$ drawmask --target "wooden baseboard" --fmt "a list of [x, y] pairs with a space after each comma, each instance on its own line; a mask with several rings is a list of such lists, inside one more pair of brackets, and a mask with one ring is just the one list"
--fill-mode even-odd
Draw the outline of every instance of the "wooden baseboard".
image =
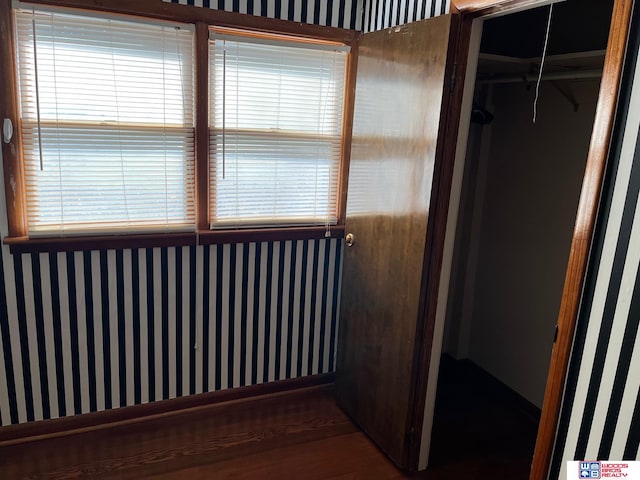
[[0, 427], [0, 447], [58, 437], [119, 426], [218, 406], [232, 402], [240, 402], [260, 397], [289, 394], [299, 390], [322, 387], [334, 382], [335, 373], [328, 373], [224, 390], [193, 395], [143, 404], [60, 418]]

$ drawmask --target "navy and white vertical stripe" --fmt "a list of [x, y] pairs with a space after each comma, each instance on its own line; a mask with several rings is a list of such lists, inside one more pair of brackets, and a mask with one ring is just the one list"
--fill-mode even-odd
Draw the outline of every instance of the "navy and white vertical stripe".
[[370, 32], [450, 13], [450, 0], [163, 0], [163, 1], [205, 8], [209, 8], [305, 23]]
[[356, 30], [362, 30], [363, 0], [162, 0], [168, 2], [240, 13], [305, 23]]
[[613, 460], [640, 460], [640, 241], [640, 56], [640, 19], [634, 11], [621, 93], [607, 175], [596, 235], [569, 369], [550, 478], [565, 478], [566, 461], [590, 459]]
[[363, 30], [366, 32], [372, 32], [425, 19], [430, 18], [449, 13], [450, 7], [450, 0], [365, 0], [364, 11]]
[[78, 414], [217, 390], [333, 371], [338, 317], [342, 240], [325, 239], [183, 247], [12, 255], [2, 246], [0, 288], [0, 418], [3, 425]]

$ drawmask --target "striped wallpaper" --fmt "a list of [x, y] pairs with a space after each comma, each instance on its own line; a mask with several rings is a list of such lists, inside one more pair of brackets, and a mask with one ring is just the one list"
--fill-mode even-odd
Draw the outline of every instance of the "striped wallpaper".
[[162, 0], [169, 2], [250, 14], [286, 20], [371, 32], [448, 13], [450, 8], [450, 0]]
[[0, 424], [4, 425], [71, 415], [247, 385], [333, 371], [338, 315], [342, 240], [325, 239], [204, 246], [12, 255], [2, 246], [0, 288]]
[[640, 460], [640, 332], [639, 328], [640, 316], [640, 57], [640, 17], [635, 11], [632, 17], [632, 28], [606, 181], [598, 224], [570, 365], [552, 465], [550, 479], [566, 478], [565, 461], [570, 460]]
[[362, 30], [363, 0], [163, 0], [163, 1], [216, 9], [286, 20], [356, 30]]
[[449, 13], [450, 7], [450, 0], [365, 0], [363, 25], [364, 25], [363, 31], [370, 32], [405, 24], [415, 21], [430, 18], [444, 14]]

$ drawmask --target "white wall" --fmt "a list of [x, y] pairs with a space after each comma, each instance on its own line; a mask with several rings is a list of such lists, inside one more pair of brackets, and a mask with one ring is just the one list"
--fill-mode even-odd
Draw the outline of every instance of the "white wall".
[[[475, 163], [475, 174], [467, 176], [471, 182], [482, 179], [486, 167], [486, 183], [473, 185], [476, 194], [464, 220], [469, 241], [459, 249], [457, 256], [466, 259], [459, 263], [452, 304], [459, 306], [457, 315], [451, 317], [452, 327], [447, 349], [459, 357], [466, 356], [536, 405], [542, 405], [555, 325], [559, 308], [574, 222], [597, 100], [599, 81], [590, 80], [561, 84], [563, 88], [570, 87], [580, 106], [578, 111], [549, 83], [542, 84], [536, 125], [532, 123], [533, 88], [527, 89], [524, 84], [498, 85], [493, 87], [493, 103], [494, 123], [484, 129], [491, 131], [486, 166]], [[482, 138], [475, 144], [482, 149]]]

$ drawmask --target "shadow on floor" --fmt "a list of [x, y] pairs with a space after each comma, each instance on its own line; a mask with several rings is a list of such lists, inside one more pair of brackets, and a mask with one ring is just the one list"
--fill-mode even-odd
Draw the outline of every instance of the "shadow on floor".
[[446, 355], [441, 359], [433, 429], [429, 470], [417, 478], [438, 479], [486, 479], [490, 478], [516, 480], [528, 479], [535, 443], [540, 414], [538, 409], [470, 361], [457, 361]]

